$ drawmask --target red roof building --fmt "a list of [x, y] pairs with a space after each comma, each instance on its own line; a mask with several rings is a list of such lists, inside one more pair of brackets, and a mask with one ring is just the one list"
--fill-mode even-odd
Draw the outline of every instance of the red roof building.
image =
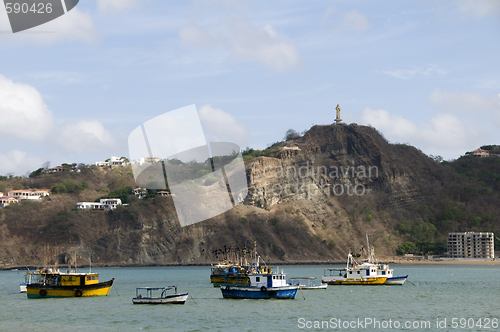
[[489, 157], [489, 152], [488, 150], [484, 150], [480, 148], [477, 149], [471, 152], [473, 156], [485, 157]]

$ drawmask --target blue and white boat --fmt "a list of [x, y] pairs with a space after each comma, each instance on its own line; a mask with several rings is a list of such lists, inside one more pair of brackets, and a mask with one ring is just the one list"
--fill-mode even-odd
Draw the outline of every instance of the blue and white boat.
[[220, 288], [224, 298], [245, 299], [294, 299], [296, 295], [299, 285], [291, 285], [287, 283], [286, 275], [283, 271], [280, 273], [273, 273], [271, 267], [263, 267], [256, 273], [248, 275], [250, 282], [250, 286], [228, 285], [222, 285]]
[[384, 285], [403, 285], [406, 280], [408, 277], [408, 275], [404, 276], [400, 276], [388, 278], [386, 280], [384, 283]]

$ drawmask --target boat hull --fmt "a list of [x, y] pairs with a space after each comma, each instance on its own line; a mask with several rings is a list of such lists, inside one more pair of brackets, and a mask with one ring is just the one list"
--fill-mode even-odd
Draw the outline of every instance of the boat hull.
[[222, 294], [224, 298], [241, 299], [294, 299], [298, 290], [298, 286], [294, 286], [276, 287], [269, 288], [261, 287], [263, 288], [249, 287], [239, 287], [223, 285], [221, 287]]
[[406, 280], [408, 276], [408, 275], [406, 276], [402, 276], [390, 278], [387, 279], [384, 284], [387, 285], [403, 285]]
[[386, 277], [376, 277], [378, 278], [374, 278], [352, 279], [347, 278], [337, 279], [323, 279], [322, 281], [323, 283], [327, 283], [329, 285], [383, 285], [387, 279]]
[[328, 284], [326, 283], [324, 283], [319, 285], [305, 286], [300, 286], [301, 289], [306, 290], [323, 289], [327, 289]]
[[184, 304], [186, 301], [188, 297], [188, 293], [183, 293], [185, 294], [181, 294], [171, 295], [166, 297], [160, 298], [162, 297], [156, 298], [133, 298], [132, 300], [133, 304]]
[[111, 287], [113, 283], [114, 279], [104, 282], [94, 284], [78, 286], [47, 285], [42, 284], [34, 283], [27, 285], [27, 298], [44, 298], [67, 297], [79, 297], [102, 296], [107, 296]]
[[27, 291], [27, 283], [20, 283], [20, 292], [22, 293], [26, 293]]

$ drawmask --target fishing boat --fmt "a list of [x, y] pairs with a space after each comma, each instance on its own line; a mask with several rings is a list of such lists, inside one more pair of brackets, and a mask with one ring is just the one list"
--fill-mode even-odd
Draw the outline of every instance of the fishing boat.
[[347, 266], [344, 268], [328, 269], [324, 269], [324, 276], [322, 280], [330, 285], [402, 285], [408, 276], [400, 277], [394, 277], [392, 268], [391, 270], [387, 264], [380, 264], [376, 262], [374, 248], [370, 248], [369, 242], [367, 233], [368, 260], [360, 264], [355, 261], [351, 253], [348, 254]]
[[315, 277], [292, 277], [294, 278], [289, 278], [290, 280], [290, 284], [293, 285], [299, 285], [300, 288], [304, 290], [321, 289], [327, 289], [328, 284], [326, 283], [314, 284]]
[[224, 284], [243, 285], [249, 285], [250, 281], [248, 277], [248, 274], [251, 269], [251, 267], [243, 265], [227, 263], [220, 263], [211, 267], [211, 271], [210, 280], [214, 287], [219, 287]]
[[[189, 293], [177, 293], [177, 288], [174, 284], [174, 286], [160, 287], [142, 287], [136, 288], [136, 297], [132, 299], [133, 304], [184, 304], [188, 297]], [[174, 290], [174, 294], [166, 294], [170, 290]], [[157, 294], [161, 294], [158, 296], [153, 296]]]
[[377, 265], [369, 263], [358, 264], [354, 259], [351, 253], [348, 254], [347, 266], [344, 268], [328, 268], [324, 269], [324, 275], [321, 282], [331, 285], [380, 285], [384, 284], [388, 277], [392, 277], [392, 270], [388, 270], [385, 265]]
[[258, 273], [259, 269], [260, 269], [259, 258], [256, 247], [256, 243], [254, 240], [254, 256], [251, 264], [247, 260], [247, 253], [249, 253], [245, 247], [242, 251], [242, 257], [238, 257], [234, 251], [235, 248], [228, 248], [224, 247], [224, 250], [219, 250], [224, 256], [224, 261], [211, 267], [211, 271], [210, 280], [214, 287], [219, 287], [222, 285], [229, 285], [250, 286], [250, 280], [248, 276], [251, 274]]
[[299, 288], [299, 285], [291, 285], [287, 283], [286, 275], [283, 271], [280, 273], [272, 273], [272, 267], [262, 267], [258, 272], [248, 275], [250, 282], [250, 286], [230, 285], [221, 285], [220, 289], [222, 292], [223, 298], [244, 299], [294, 299]]
[[63, 273], [58, 270], [45, 269], [31, 275], [31, 282], [26, 285], [28, 298], [40, 298], [63, 297], [78, 297], [101, 296], [107, 296], [115, 278], [104, 282], [99, 282], [99, 274], [90, 272], [88, 273], [81, 273], [76, 271]]

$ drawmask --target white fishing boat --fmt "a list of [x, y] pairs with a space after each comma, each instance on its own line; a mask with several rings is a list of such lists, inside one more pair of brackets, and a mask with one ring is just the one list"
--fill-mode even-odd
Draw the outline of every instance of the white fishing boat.
[[[136, 288], [136, 297], [132, 299], [133, 304], [184, 304], [188, 297], [189, 293], [177, 293], [177, 286], [168, 286], [166, 287], [142, 287]], [[169, 294], [166, 292], [170, 290], [174, 290], [174, 294]]]
[[348, 254], [347, 266], [345, 268], [329, 269], [324, 269], [324, 275], [322, 282], [332, 285], [402, 285], [408, 276], [395, 277], [393, 274], [393, 270], [386, 264], [377, 263], [375, 257], [374, 248], [370, 248], [367, 234], [368, 259], [364, 262], [360, 264], [355, 261], [351, 253]]
[[305, 290], [320, 289], [327, 289], [328, 284], [326, 283], [315, 284], [314, 281], [317, 278], [313, 277], [292, 277], [294, 278], [289, 278], [290, 280], [290, 284], [293, 285], [298, 285], [301, 289]]

